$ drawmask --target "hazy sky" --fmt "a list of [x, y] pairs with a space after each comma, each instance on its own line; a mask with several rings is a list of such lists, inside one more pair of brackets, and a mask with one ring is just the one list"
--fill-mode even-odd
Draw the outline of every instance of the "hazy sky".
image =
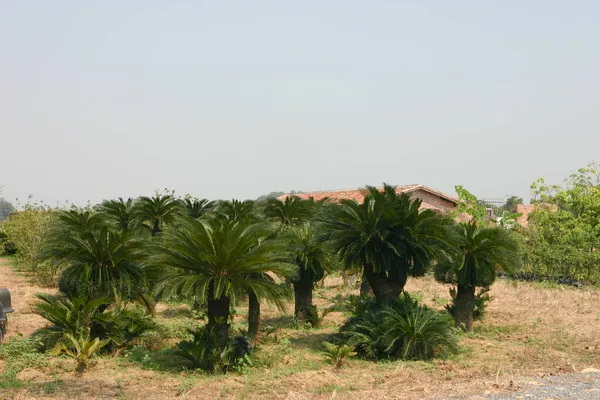
[[394, 184], [422, 183], [452, 194], [459, 183], [481, 197], [502, 197], [511, 193], [529, 198], [529, 184], [540, 175], [558, 183], [571, 172], [600, 156], [600, 2], [595, 0], [431, 1], [246, 1], [127, 1], [0, 0], [0, 183], [8, 200], [33, 194], [35, 199], [51, 202], [68, 200], [80, 203], [118, 196], [138, 196], [165, 187], [207, 198], [253, 198], [272, 191], [337, 189], [387, 182]]

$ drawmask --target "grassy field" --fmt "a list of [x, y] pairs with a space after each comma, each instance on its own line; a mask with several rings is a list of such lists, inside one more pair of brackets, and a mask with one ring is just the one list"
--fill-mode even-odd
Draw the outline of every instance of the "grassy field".
[[[16, 272], [6, 259], [0, 262], [0, 285], [11, 288], [16, 313], [11, 315], [8, 340], [0, 351], [0, 398], [99, 398], [139, 399], [196, 398], [268, 398], [297, 399], [316, 398], [383, 399], [446, 398], [519, 390], [544, 375], [572, 373], [588, 367], [600, 367], [600, 290], [592, 288], [578, 289], [567, 287], [500, 280], [491, 288], [492, 301], [483, 322], [477, 322], [472, 333], [461, 337], [461, 352], [450, 359], [430, 362], [370, 362], [353, 358], [339, 371], [325, 361], [322, 343], [348, 317], [342, 312], [333, 312], [327, 315], [319, 329], [302, 329], [294, 326], [291, 307], [284, 314], [268, 304], [263, 307], [263, 327], [269, 327], [253, 357], [254, 366], [238, 374], [212, 376], [185, 370], [169, 348], [186, 336], [186, 328], [198, 323], [186, 305], [159, 305], [157, 319], [162, 328], [149, 348], [138, 348], [118, 356], [97, 358], [89, 370], [81, 375], [74, 372], [74, 365], [69, 359], [52, 357], [18, 348], [25, 345], [24, 340], [47, 322], [30, 311], [34, 293], [52, 291], [34, 286], [26, 275]], [[448, 287], [435, 282], [431, 277], [409, 280], [407, 290], [430, 306], [441, 309], [449, 299]], [[357, 291], [344, 287], [341, 278], [331, 277], [326, 280], [325, 286], [316, 290], [315, 303], [322, 309]], [[237, 309], [234, 328], [244, 328], [246, 307], [242, 303]]]

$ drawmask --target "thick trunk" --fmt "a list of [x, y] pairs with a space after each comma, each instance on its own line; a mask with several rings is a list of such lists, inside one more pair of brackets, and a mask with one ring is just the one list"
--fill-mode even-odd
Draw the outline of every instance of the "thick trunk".
[[152, 236], [154, 236], [161, 232], [162, 232], [160, 228], [159, 220], [157, 219], [155, 219], [153, 224], [152, 233], [151, 231]]
[[405, 273], [398, 274], [398, 276], [393, 279], [389, 278], [383, 271], [376, 272], [371, 264], [366, 264], [363, 273], [367, 278], [368, 282], [374, 294], [379, 305], [383, 305], [394, 301], [401, 293], [407, 280], [408, 275]]
[[309, 321], [312, 314], [312, 307], [313, 281], [305, 279], [304, 280], [300, 280], [293, 283], [295, 300], [295, 316], [297, 320], [302, 322]]
[[468, 286], [458, 285], [458, 288], [455, 301], [455, 322], [457, 327], [460, 327], [466, 331], [472, 331], [474, 301], [475, 295], [475, 286]]
[[230, 310], [230, 297], [223, 296], [219, 299], [208, 299], [208, 330], [214, 334], [215, 341], [214, 345], [219, 349], [222, 349], [226, 347], [229, 341], [229, 332], [230, 326], [228, 322]]
[[369, 280], [364, 271], [363, 271], [361, 283], [360, 288], [360, 297], [364, 298], [369, 296], [369, 295], [371, 291], [371, 287], [369, 283]]
[[258, 298], [254, 292], [250, 291], [248, 294], [248, 334], [250, 338], [256, 338], [258, 334], [260, 327], [260, 302]]

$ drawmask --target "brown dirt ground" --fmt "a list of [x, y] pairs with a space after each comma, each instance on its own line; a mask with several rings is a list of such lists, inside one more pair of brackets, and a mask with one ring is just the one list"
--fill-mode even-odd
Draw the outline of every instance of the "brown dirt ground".
[[[206, 399], [268, 398], [279, 399], [433, 399], [464, 398], [468, 395], [513, 392], [534, 384], [541, 376], [576, 372], [588, 367], [600, 367], [600, 291], [592, 288], [546, 287], [539, 284], [499, 280], [491, 289], [492, 300], [484, 321], [475, 323], [475, 331], [461, 339], [461, 354], [450, 360], [437, 360], [431, 363], [417, 362], [398, 362], [376, 363], [353, 359], [340, 371], [325, 363], [320, 353], [320, 344], [346, 317], [336, 312], [327, 315], [322, 328], [315, 330], [297, 330], [281, 325], [277, 332], [278, 339], [287, 338], [287, 344], [264, 341], [257, 357], [271, 362], [253, 368], [245, 375], [207, 376], [200, 373], [180, 372], [161, 372], [145, 370], [121, 357], [100, 357], [84, 375], [75, 374], [70, 360], [56, 358], [42, 371], [26, 371], [34, 377], [25, 389], [0, 392], [0, 398], [29, 399], [51, 398], [56, 399], [168, 399], [173, 398]], [[36, 292], [52, 292], [32, 285], [26, 275], [18, 273], [3, 260], [0, 264], [0, 286], [10, 287], [16, 312], [11, 316], [10, 337], [20, 333], [26, 336], [47, 324], [44, 320], [29, 311]], [[433, 307], [440, 308], [449, 297], [447, 287], [428, 277], [409, 281], [406, 289]], [[356, 292], [343, 287], [341, 278], [329, 278], [324, 288], [317, 290], [314, 303], [324, 308], [336, 294], [344, 295]], [[264, 325], [275, 325], [286, 316], [267, 304], [263, 311]], [[160, 319], [168, 320], [172, 307], [160, 305]], [[55, 391], [47, 391], [48, 381], [59, 382]], [[243, 306], [237, 319], [243, 321]]]

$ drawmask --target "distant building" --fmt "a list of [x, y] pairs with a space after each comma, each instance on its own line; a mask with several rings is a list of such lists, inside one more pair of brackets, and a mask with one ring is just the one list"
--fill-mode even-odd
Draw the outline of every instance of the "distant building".
[[[459, 199], [427, 186], [420, 184], [415, 184], [411, 185], [402, 185], [396, 187], [396, 193], [408, 193], [412, 197], [422, 200], [421, 209], [430, 209], [441, 212], [448, 211], [455, 209], [459, 203]], [[342, 199], [352, 199], [362, 203], [364, 200], [364, 189], [357, 189], [333, 190], [325, 191], [311, 192], [296, 194], [285, 194], [277, 198], [283, 200], [287, 197], [292, 196], [296, 196], [303, 199], [307, 199], [312, 198], [317, 201], [327, 198], [333, 201], [338, 201]]]
[[5, 200], [0, 198], [0, 221], [7, 219], [10, 214], [14, 211], [14, 209], [11, 203]]
[[545, 209], [549, 209], [552, 211], [557, 211], [559, 206], [552, 204], [516, 204], [516, 212], [522, 214], [515, 220], [522, 226], [527, 226], [530, 214], [540, 207], [542, 207]]

